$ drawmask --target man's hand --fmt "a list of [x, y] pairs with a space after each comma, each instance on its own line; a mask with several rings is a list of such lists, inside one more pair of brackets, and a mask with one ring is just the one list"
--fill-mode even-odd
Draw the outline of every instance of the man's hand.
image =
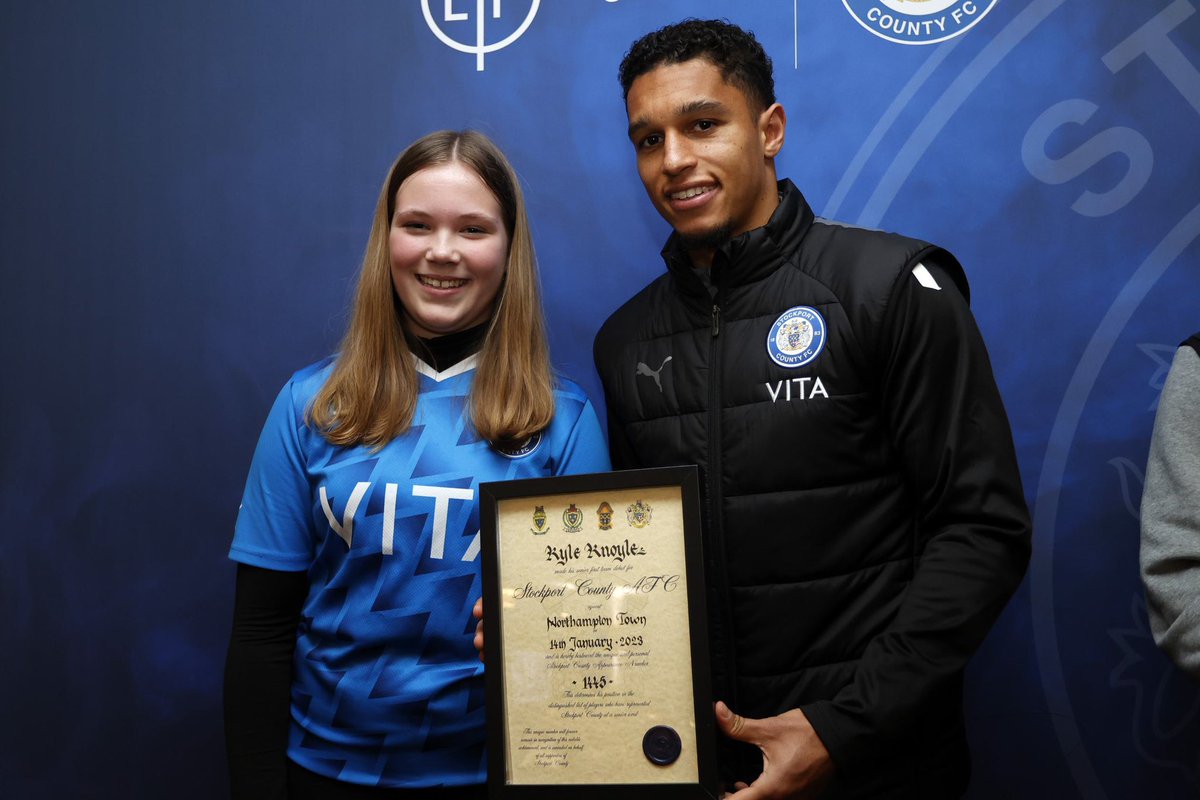
[[727, 795], [728, 800], [782, 800], [786, 798], [817, 798], [833, 775], [834, 766], [829, 753], [802, 711], [795, 709], [780, 715], [757, 720], [736, 715], [722, 702], [717, 702], [715, 711], [720, 730], [730, 738], [760, 747], [763, 757], [763, 772], [752, 784], [736, 783], [737, 792]]
[[478, 652], [480, 661], [484, 662], [484, 654], [483, 649], [484, 645], [483, 622], [483, 603], [482, 598], [479, 598], [473, 608], [473, 616], [478, 620], [474, 640], [474, 645]]

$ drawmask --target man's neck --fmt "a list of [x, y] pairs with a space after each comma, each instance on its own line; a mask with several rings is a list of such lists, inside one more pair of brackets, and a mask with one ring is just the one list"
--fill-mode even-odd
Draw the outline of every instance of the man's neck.
[[699, 238], [690, 246], [686, 238], [682, 243], [691, 260], [693, 266], [698, 269], [710, 269], [719, 245], [713, 242], [723, 242], [749, 231], [766, 225], [777, 210], [782, 200], [782, 191], [778, 188], [778, 183], [775, 179], [773, 168], [770, 173], [772, 191], [771, 202], [764, 205], [763, 214], [757, 223], [741, 231], [730, 233], [732, 225], [728, 226], [720, 233], [715, 233], [709, 237]]
[[712, 262], [717, 248], [709, 247], [705, 248], [687, 249], [688, 254], [694, 268], [699, 269], [707, 270], [711, 269]]

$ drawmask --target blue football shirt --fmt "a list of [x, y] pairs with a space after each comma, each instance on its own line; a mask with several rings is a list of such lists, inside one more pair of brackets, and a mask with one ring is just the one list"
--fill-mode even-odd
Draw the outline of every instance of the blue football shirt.
[[332, 446], [303, 420], [306, 407], [332, 371], [332, 358], [295, 373], [276, 399], [255, 451], [229, 556], [236, 561], [270, 569], [308, 572], [309, 582], [293, 664], [289, 757], [301, 766], [325, 776], [359, 784], [401, 787], [474, 784], [486, 781], [483, 667], [474, 648], [472, 606], [481, 593], [478, 488], [480, 482], [609, 470], [608, 453], [594, 409], [581, 388], [565, 380], [555, 393], [556, 415], [549, 429], [508, 453], [501, 453], [476, 436], [466, 411], [477, 355], [439, 374], [418, 359], [420, 391], [412, 428], [382, 448]]

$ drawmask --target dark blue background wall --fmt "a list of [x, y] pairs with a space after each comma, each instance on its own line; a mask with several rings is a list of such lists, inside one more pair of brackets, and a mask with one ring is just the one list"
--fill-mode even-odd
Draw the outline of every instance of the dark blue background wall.
[[[281, 3], [41, 0], [0, 6], [0, 521], [0, 692], [0, 793], [7, 797], [220, 797], [225, 791], [219, 700], [234, 573], [225, 555], [252, 447], [272, 397], [291, 371], [330, 352], [337, 343], [376, 191], [389, 162], [408, 141], [434, 128], [477, 126], [501, 142], [527, 183], [557, 364], [599, 397], [590, 361], [590, 337], [609, 312], [661, 270], [656, 255], [666, 231], [637, 182], [614, 70], [626, 46], [641, 33], [686, 16], [724, 16], [757, 32], [773, 59], [791, 127], [779, 170], [799, 184], [819, 212], [855, 223], [903, 231], [949, 246], [968, 268], [977, 313], [1011, 417], [1037, 530], [1030, 575], [969, 671], [969, 713], [977, 768], [971, 798], [1173, 798], [1197, 794], [1200, 696], [1152, 646], [1137, 575], [1137, 504], [1153, 414], [1173, 345], [1200, 327], [1200, 14], [1200, 0], [1001, 0], [965, 35], [920, 47], [874, 37], [834, 0], [544, 0], [522, 36], [479, 59], [439, 41], [416, 0]], [[432, 18], [449, 39], [475, 44], [477, 2], [453, 0], [467, 21], [445, 21], [446, 0], [430, 0]], [[487, 44], [516, 33], [533, 0], [504, 0], [498, 20], [483, 1]]]

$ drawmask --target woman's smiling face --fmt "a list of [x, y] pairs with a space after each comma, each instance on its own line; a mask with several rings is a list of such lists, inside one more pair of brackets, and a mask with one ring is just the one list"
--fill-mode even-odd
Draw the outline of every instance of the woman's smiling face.
[[490, 317], [505, 274], [509, 242], [500, 204], [482, 180], [468, 166], [456, 161], [420, 170], [404, 180], [397, 191], [389, 238], [392, 283], [405, 312], [405, 325], [411, 333], [428, 339], [464, 330], [485, 322]]

